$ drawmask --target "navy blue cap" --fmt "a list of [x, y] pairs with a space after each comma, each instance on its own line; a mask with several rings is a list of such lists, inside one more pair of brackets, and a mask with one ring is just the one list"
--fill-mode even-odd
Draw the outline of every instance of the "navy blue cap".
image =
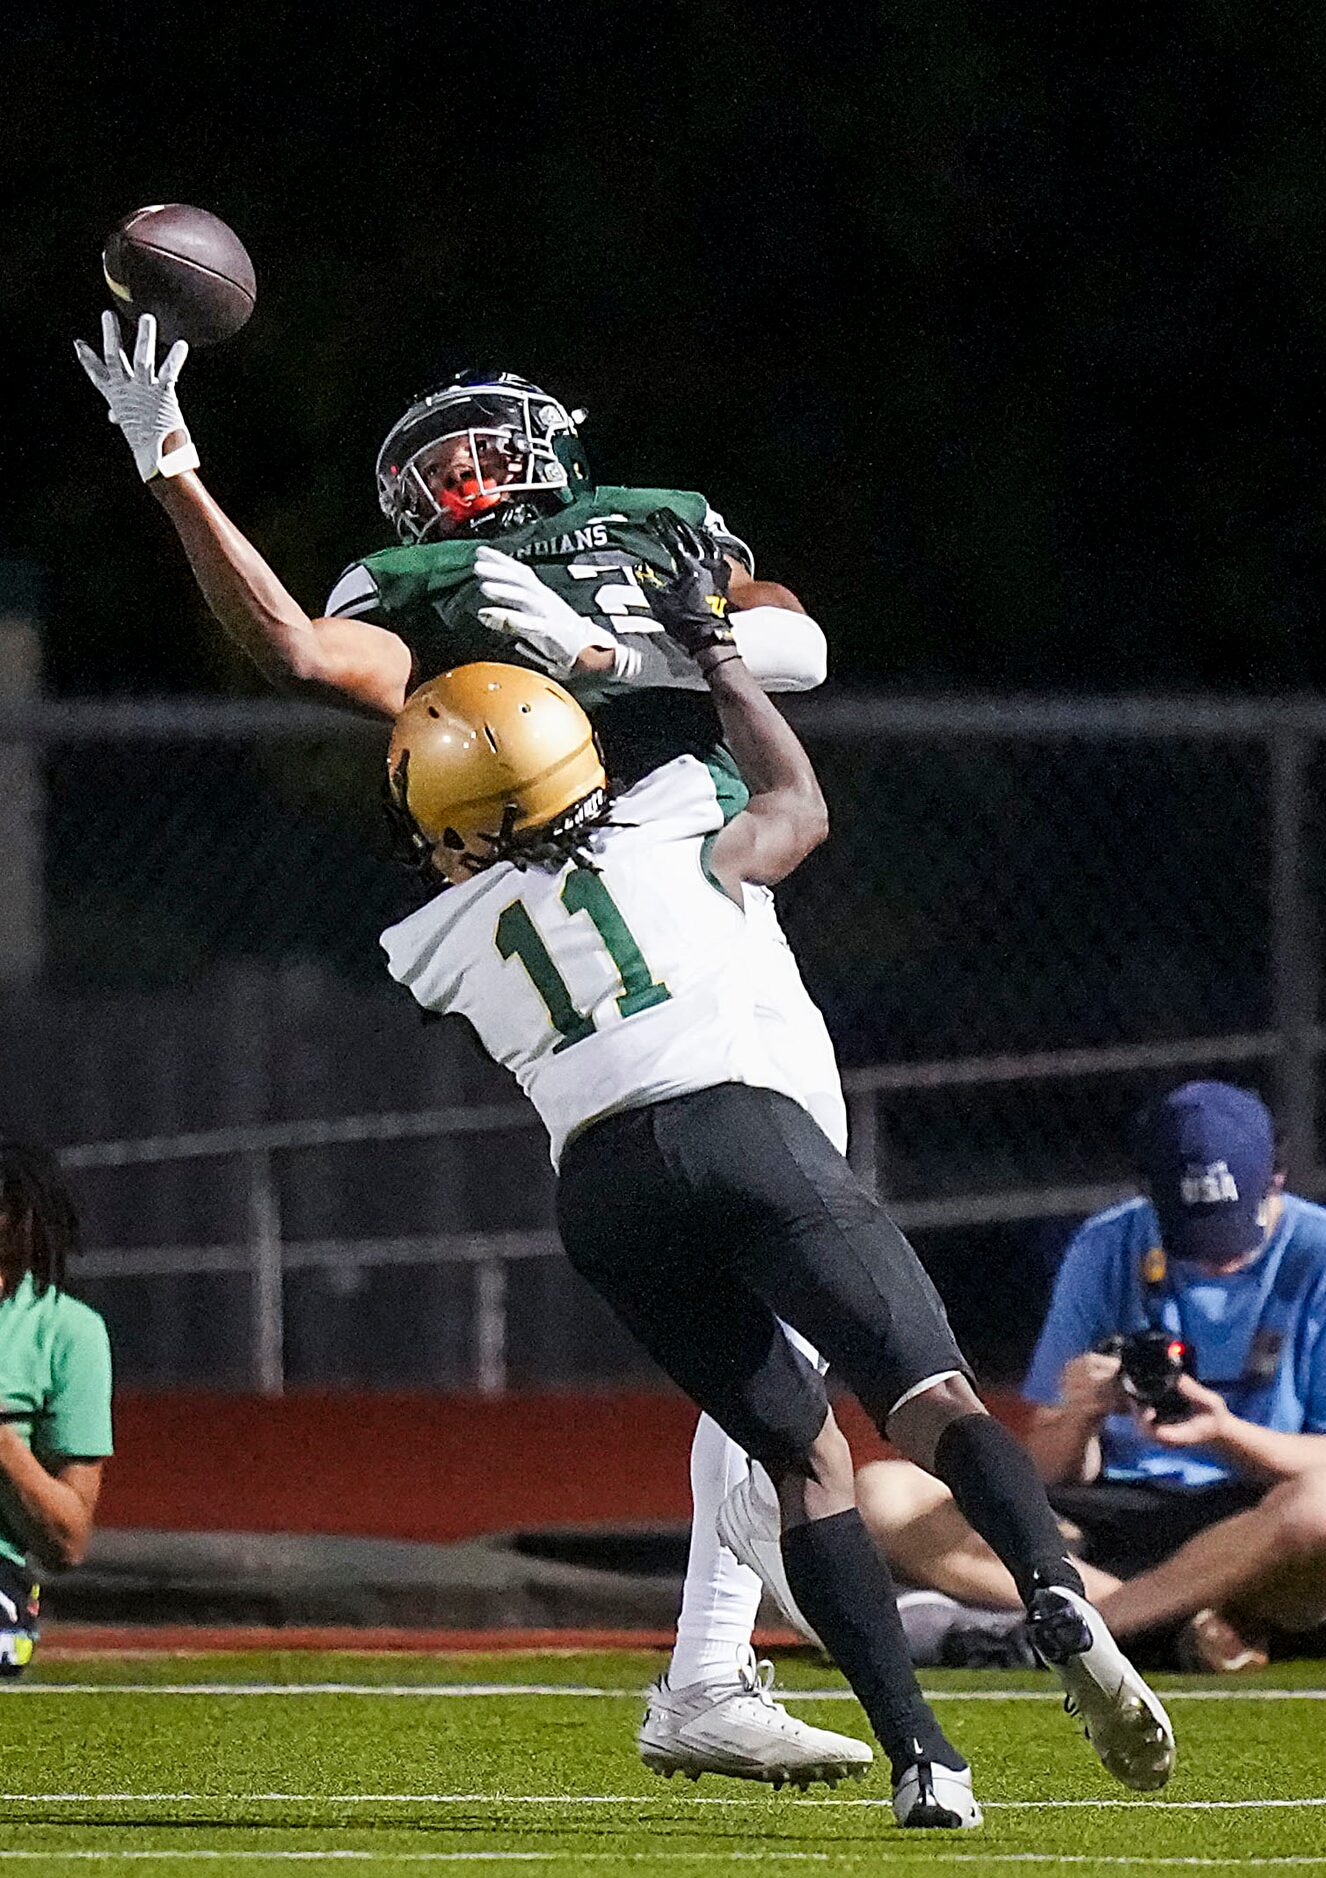
[[1251, 1091], [1218, 1081], [1193, 1081], [1158, 1098], [1144, 1109], [1136, 1122], [1138, 1163], [1160, 1223], [1163, 1246], [1172, 1257], [1222, 1263], [1247, 1255], [1259, 1247], [1264, 1232], [1258, 1216], [1275, 1174], [1275, 1127], [1266, 1105]]

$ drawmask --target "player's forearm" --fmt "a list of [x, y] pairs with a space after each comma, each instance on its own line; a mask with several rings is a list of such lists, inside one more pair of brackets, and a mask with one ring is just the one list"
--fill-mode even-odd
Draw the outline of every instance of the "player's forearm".
[[33, 1549], [49, 1562], [65, 1566], [77, 1565], [84, 1558], [93, 1523], [93, 1511], [75, 1490], [46, 1469], [11, 1427], [0, 1425], [0, 1472], [7, 1480], [24, 1513], [30, 1529]]
[[1094, 1414], [1062, 1407], [1040, 1410], [1024, 1439], [1042, 1481], [1051, 1486], [1087, 1484], [1098, 1477], [1102, 1465], [1099, 1436], [1100, 1418]]
[[827, 810], [813, 765], [794, 731], [761, 689], [741, 657], [733, 657], [730, 648], [719, 647], [703, 650], [695, 663], [704, 676], [718, 712], [724, 737], [750, 793], [752, 809], [762, 804], [805, 825], [808, 852], [827, 832]]
[[1309, 1471], [1326, 1468], [1326, 1435], [1285, 1432], [1271, 1429], [1231, 1416], [1225, 1431], [1211, 1444], [1244, 1475], [1252, 1479], [1270, 1482], [1293, 1479]]
[[171, 478], [157, 478], [149, 485], [173, 523], [201, 591], [221, 627], [272, 681], [315, 682], [318, 677], [316, 640], [310, 618], [288, 592], [261, 555], [213, 499], [194, 472]]

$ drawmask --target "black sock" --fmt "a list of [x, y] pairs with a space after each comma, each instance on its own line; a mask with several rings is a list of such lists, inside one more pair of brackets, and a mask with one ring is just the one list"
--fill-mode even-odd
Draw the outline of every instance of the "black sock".
[[1067, 1557], [1065, 1543], [1029, 1454], [995, 1418], [976, 1411], [947, 1425], [936, 1444], [933, 1472], [948, 1486], [967, 1523], [989, 1544], [1011, 1573], [1025, 1604], [1039, 1586], [1061, 1586], [1082, 1594], [1084, 1587], [1078, 1573]]
[[891, 1572], [873, 1546], [857, 1511], [853, 1509], [795, 1527], [782, 1535], [782, 1550], [788, 1581], [796, 1602], [849, 1682], [897, 1774], [922, 1755], [950, 1768], [963, 1769], [967, 1763], [946, 1739], [918, 1686], [897, 1609]]

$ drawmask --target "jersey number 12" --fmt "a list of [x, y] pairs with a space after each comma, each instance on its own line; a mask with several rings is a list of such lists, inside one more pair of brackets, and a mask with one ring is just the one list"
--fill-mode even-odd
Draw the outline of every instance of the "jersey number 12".
[[[559, 895], [569, 914], [585, 913], [595, 928], [618, 972], [623, 989], [616, 1001], [621, 1017], [627, 1018], [671, 998], [667, 985], [654, 979], [636, 941], [598, 872], [578, 867], [569, 874]], [[519, 957], [561, 1038], [554, 1048], [554, 1054], [594, 1034], [594, 1019], [578, 1009], [539, 932], [522, 901], [516, 899], [503, 910], [496, 924], [495, 943], [502, 958]]]

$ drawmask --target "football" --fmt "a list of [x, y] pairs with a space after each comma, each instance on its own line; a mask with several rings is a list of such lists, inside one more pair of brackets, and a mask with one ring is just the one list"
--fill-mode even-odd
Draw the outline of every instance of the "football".
[[228, 225], [210, 212], [181, 203], [142, 207], [123, 219], [109, 235], [101, 255], [105, 278], [130, 337], [141, 313], [150, 312], [157, 318], [159, 349], [183, 337], [193, 346], [215, 344], [237, 333], [251, 316], [257, 295], [253, 263], [239, 238]]

